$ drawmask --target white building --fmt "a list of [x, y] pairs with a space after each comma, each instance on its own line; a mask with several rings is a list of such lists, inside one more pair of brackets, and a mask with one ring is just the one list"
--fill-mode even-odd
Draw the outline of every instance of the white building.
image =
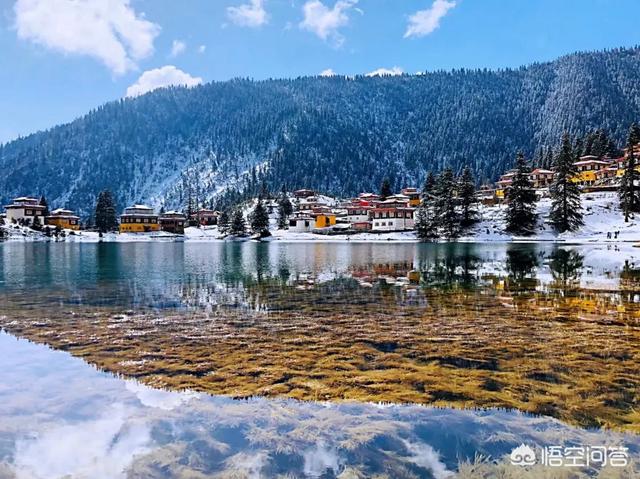
[[290, 218], [289, 223], [289, 230], [295, 232], [311, 232], [315, 225], [315, 221], [313, 217], [309, 216], [298, 216]]
[[372, 209], [372, 231], [384, 232], [397, 231], [406, 231], [413, 230], [415, 225], [414, 216], [415, 209], [407, 206], [394, 206], [381, 204]]
[[320, 208], [328, 208], [330, 205], [326, 198], [317, 196], [310, 196], [305, 198], [300, 198], [297, 202], [297, 207], [298, 211], [314, 211]]
[[32, 224], [36, 216], [41, 225], [44, 225], [44, 215], [46, 208], [45, 206], [41, 206], [38, 199], [29, 197], [20, 197], [13, 200], [12, 204], [5, 206], [6, 214], [6, 220], [8, 224], [22, 222], [27, 225]]
[[361, 223], [369, 221], [370, 217], [371, 207], [369, 206], [364, 206], [353, 204], [346, 207], [347, 213], [345, 218], [348, 223]]

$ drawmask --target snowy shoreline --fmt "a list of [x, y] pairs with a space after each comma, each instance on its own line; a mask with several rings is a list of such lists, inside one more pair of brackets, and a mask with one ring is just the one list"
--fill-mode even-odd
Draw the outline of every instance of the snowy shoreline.
[[[557, 235], [546, 222], [551, 202], [548, 198], [541, 199], [537, 205], [539, 219], [535, 234], [528, 237], [518, 237], [505, 233], [504, 214], [506, 210], [506, 205], [490, 206], [479, 205], [478, 210], [479, 221], [468, 233], [450, 242], [461, 243], [541, 243], [576, 244], [603, 244], [640, 243], [640, 218], [633, 218], [626, 224], [618, 206], [617, 194], [608, 192], [584, 194], [582, 200], [585, 224], [579, 231]], [[128, 243], [133, 242], [228, 242], [255, 241], [248, 237], [242, 238], [228, 238], [221, 235], [216, 226], [200, 228], [191, 227], [186, 229], [184, 236], [164, 232], [144, 233], [108, 233], [101, 236], [95, 231], [68, 232], [64, 238], [56, 239], [23, 227], [3, 227], [10, 235], [4, 241], [11, 242], [31, 242], [35, 241], [95, 243], [100, 242]], [[377, 233], [336, 234], [328, 235], [274, 229], [271, 236], [262, 240], [269, 242], [296, 243], [302, 242], [355, 243], [371, 242], [378, 243], [415, 243], [419, 241], [413, 231]], [[450, 241], [442, 239], [437, 242], [445, 243]]]

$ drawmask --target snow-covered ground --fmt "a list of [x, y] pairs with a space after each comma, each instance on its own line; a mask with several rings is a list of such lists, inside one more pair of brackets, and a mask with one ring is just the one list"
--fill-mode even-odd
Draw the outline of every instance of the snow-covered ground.
[[[632, 242], [640, 241], [640, 216], [631, 219], [626, 224], [623, 215], [619, 208], [617, 192], [600, 192], [582, 194], [582, 205], [584, 216], [584, 226], [574, 233], [556, 234], [548, 223], [548, 219], [551, 202], [550, 198], [544, 198], [539, 201], [537, 207], [539, 218], [536, 233], [532, 236], [524, 238], [511, 236], [505, 232], [505, 219], [506, 205], [489, 207], [483, 206], [479, 207], [480, 221], [469, 234], [462, 237], [461, 241], [485, 242], [490, 241], [550, 241], [574, 243], [619, 241]], [[616, 240], [614, 232], [619, 232]], [[606, 237], [611, 232], [611, 238]]]
[[[625, 223], [623, 215], [618, 206], [618, 194], [611, 192], [584, 194], [582, 198], [585, 225], [578, 231], [573, 233], [556, 234], [547, 222], [551, 201], [547, 198], [540, 199], [538, 206], [539, 219], [536, 233], [529, 237], [515, 237], [506, 233], [504, 217], [507, 206], [479, 206], [479, 222], [471, 231], [457, 240], [463, 242], [507, 242], [512, 241], [581, 243], [600, 242], [640, 242], [640, 216]], [[76, 232], [66, 231], [66, 235], [57, 241], [78, 242], [99, 242], [192, 241], [221, 241], [225, 239], [216, 226], [200, 228], [191, 227], [186, 229], [183, 237], [164, 232], [144, 233], [109, 233], [100, 237], [98, 233], [86, 231]], [[270, 220], [272, 236], [268, 241], [297, 242], [311, 241], [320, 242], [417, 242], [415, 232], [369, 233], [330, 235], [295, 232], [277, 229], [277, 219], [274, 212]], [[2, 227], [8, 232], [8, 241], [56, 241], [56, 239], [24, 227], [14, 225]], [[253, 204], [248, 204], [244, 211], [247, 217]], [[617, 239], [614, 232], [619, 232]], [[606, 237], [611, 232], [611, 238]]]

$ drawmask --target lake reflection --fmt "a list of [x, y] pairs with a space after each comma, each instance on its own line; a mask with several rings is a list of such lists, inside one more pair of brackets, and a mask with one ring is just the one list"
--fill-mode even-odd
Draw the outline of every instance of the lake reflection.
[[[640, 453], [640, 437], [576, 429], [549, 418], [534, 417], [515, 412], [438, 409], [407, 405], [339, 404], [262, 399], [236, 400], [187, 392], [180, 393], [161, 391], [99, 372], [66, 354], [0, 333], [0, 372], [0, 477], [39, 478], [68, 477], [102, 479], [126, 478], [275, 477], [334, 477], [439, 478], [451, 477], [460, 469], [477, 473], [463, 477], [494, 477], [499, 469], [525, 474], [525, 470], [514, 466], [498, 465], [511, 450], [523, 442], [533, 447], [583, 445], [627, 446], [632, 458]], [[629, 468], [618, 471], [615, 477], [633, 477], [634, 472]], [[532, 468], [527, 477], [542, 477], [543, 468]], [[603, 471], [584, 468], [585, 476]]]
[[241, 398], [259, 396], [308, 400], [413, 403], [466, 408], [501, 407], [552, 417], [583, 427], [602, 427], [639, 432], [640, 340], [639, 320], [640, 264], [635, 248], [618, 249], [603, 245], [560, 247], [549, 244], [355, 244], [297, 243], [17, 244], [0, 244], [0, 326], [12, 334], [63, 349], [107, 371], [123, 374], [155, 387], [192, 390]]

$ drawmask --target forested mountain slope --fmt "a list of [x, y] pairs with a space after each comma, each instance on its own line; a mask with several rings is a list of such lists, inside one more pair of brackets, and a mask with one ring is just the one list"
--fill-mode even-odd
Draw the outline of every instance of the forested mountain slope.
[[449, 165], [457, 170], [469, 163], [480, 180], [493, 180], [511, 164], [518, 148], [530, 156], [543, 145], [555, 145], [564, 129], [577, 136], [601, 127], [621, 142], [631, 121], [640, 119], [640, 48], [573, 54], [554, 61], [513, 70], [461, 70], [395, 77], [318, 77], [266, 81], [234, 80], [195, 87], [162, 89], [137, 98], [111, 102], [73, 122], [0, 146], [0, 201], [19, 195], [46, 195], [53, 206], [68, 206], [88, 215], [98, 192], [106, 187], [113, 191], [121, 208], [135, 201], [180, 208], [188, 196], [197, 196], [201, 202], [234, 197], [233, 190], [257, 189], [264, 180], [270, 189], [312, 187], [331, 194], [353, 194], [363, 190], [377, 190], [383, 177], [390, 176], [396, 187], [421, 184], [426, 171]]

